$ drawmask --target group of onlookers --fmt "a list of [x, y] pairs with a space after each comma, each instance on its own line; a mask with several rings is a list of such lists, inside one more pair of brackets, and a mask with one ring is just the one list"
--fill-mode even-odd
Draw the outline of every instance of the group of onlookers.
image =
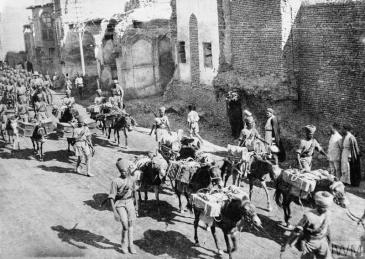
[[[360, 150], [356, 139], [353, 133], [353, 127], [349, 124], [345, 124], [341, 126], [337, 123], [333, 123], [329, 128], [331, 136], [328, 145], [328, 149], [326, 153], [314, 136], [317, 128], [313, 125], [308, 125], [303, 128], [304, 132], [304, 136], [300, 141], [299, 145], [296, 151], [298, 168], [304, 171], [312, 171], [312, 161], [314, 152], [317, 151], [326, 157], [329, 162], [329, 167], [332, 174], [346, 185], [359, 186], [361, 179]], [[245, 126], [241, 133], [239, 140], [239, 145], [254, 149], [252, 146], [257, 139], [263, 142], [267, 145], [267, 152], [272, 154], [276, 164], [285, 160], [285, 152], [281, 137], [279, 124], [272, 108], [267, 108], [267, 121], [264, 129], [266, 138], [262, 139], [256, 129], [252, 114], [247, 111], [244, 112], [245, 116]]]

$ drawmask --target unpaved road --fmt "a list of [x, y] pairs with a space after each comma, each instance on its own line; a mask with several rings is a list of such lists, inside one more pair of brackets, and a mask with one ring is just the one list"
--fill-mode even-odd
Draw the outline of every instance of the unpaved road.
[[[160, 211], [156, 210], [153, 193], [149, 195], [149, 202], [141, 204], [142, 215], [138, 218], [135, 236], [135, 242], [138, 254], [134, 256], [121, 254], [119, 247], [120, 241], [121, 225], [114, 221], [112, 213], [107, 206], [101, 206], [101, 203], [108, 193], [111, 180], [118, 175], [115, 164], [117, 158], [138, 155], [156, 148], [153, 138], [142, 132], [131, 132], [129, 150], [125, 150], [108, 141], [100, 134], [95, 138], [96, 154], [92, 162], [94, 177], [90, 178], [73, 173], [76, 158], [66, 152], [67, 145], [65, 140], [49, 139], [45, 145], [45, 162], [40, 162], [34, 159], [30, 139], [21, 139], [22, 150], [13, 155], [9, 151], [10, 146], [0, 141], [0, 258], [27, 258], [31, 257], [54, 258], [210, 258], [216, 257], [214, 244], [210, 232], [199, 228], [201, 247], [193, 247], [193, 217], [187, 212], [181, 215], [177, 210], [177, 199], [167, 187], [160, 197], [162, 202]], [[277, 224], [282, 220], [282, 211], [274, 205], [274, 210], [270, 213], [261, 208], [267, 207], [263, 189], [256, 188], [253, 200], [265, 228], [268, 234], [255, 232], [242, 232], [239, 236], [239, 250], [235, 253], [234, 258], [279, 258], [280, 246], [287, 232]], [[344, 211], [335, 205], [332, 209], [332, 222], [333, 242], [343, 246], [359, 246], [363, 230], [347, 217]], [[364, 198], [349, 193], [351, 209], [356, 215], [361, 215], [365, 206]], [[293, 223], [300, 219], [303, 209], [293, 204]], [[290, 250], [284, 254], [282, 258], [298, 258], [298, 252]], [[225, 248], [222, 233], [218, 231], [221, 246]], [[211, 151], [220, 151], [209, 145], [207, 149]]]

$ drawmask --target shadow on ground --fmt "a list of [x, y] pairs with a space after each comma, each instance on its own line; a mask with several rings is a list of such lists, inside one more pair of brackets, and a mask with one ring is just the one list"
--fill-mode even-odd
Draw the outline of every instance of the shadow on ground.
[[28, 149], [30, 148], [25, 149], [15, 150], [14, 151], [10, 148], [6, 147], [0, 149], [1, 153], [0, 158], [5, 159], [11, 159], [30, 160], [34, 160], [35, 158], [33, 149]]
[[[73, 152], [69, 152], [66, 150], [62, 150], [50, 151], [44, 150], [44, 160], [46, 161], [55, 160], [61, 162], [70, 163], [70, 162], [75, 160], [75, 158], [72, 158]], [[65, 144], [67, 145], [67, 143]], [[67, 148], [67, 146], [65, 147]]]
[[106, 193], [98, 193], [93, 195], [92, 200], [90, 200], [84, 201], [84, 205], [85, 204], [96, 210], [100, 211], [104, 211], [106, 210], [108, 211], [112, 211], [112, 209], [109, 202], [108, 201], [108, 194]]
[[96, 136], [94, 137], [93, 138], [93, 144], [96, 146], [109, 147], [113, 148], [118, 147], [116, 143], [111, 143], [111, 141], [105, 138], [101, 138], [100, 136]]
[[141, 200], [143, 201], [139, 203], [139, 218], [148, 217], [158, 221], [163, 221], [167, 223], [165, 224], [175, 224], [174, 220], [177, 215], [178, 211], [178, 209], [174, 207], [169, 203], [165, 201], [160, 201], [158, 206], [156, 200], [146, 200], [148, 201]]
[[167, 255], [173, 258], [183, 259], [188, 258], [202, 258], [202, 256], [212, 256], [199, 251], [194, 248], [194, 244], [184, 235], [176, 231], [146, 230], [144, 234], [143, 238], [134, 242], [140, 249], [146, 252], [155, 256], [160, 256]]
[[99, 249], [113, 249], [120, 252], [119, 247], [120, 245], [112, 242], [103, 236], [95, 234], [87, 230], [80, 229], [76, 228], [77, 224], [72, 228], [68, 229], [60, 225], [56, 226], [52, 226], [51, 229], [58, 232], [58, 236], [62, 242], [65, 242], [76, 247], [80, 249], [85, 249], [88, 247], [84, 245], [92, 246]]
[[86, 175], [82, 174], [76, 173], [74, 169], [72, 168], [68, 168], [57, 166], [51, 166], [39, 165], [37, 167], [44, 171], [49, 172], [64, 174], [74, 174], [84, 176]]
[[285, 242], [287, 237], [285, 235], [286, 229], [282, 228], [281, 223], [281, 221], [276, 221], [262, 214], [258, 214], [261, 220], [263, 228], [263, 230], [259, 230], [250, 228], [245, 228], [244, 230], [253, 234], [259, 237], [270, 239], [280, 245], [281, 245]]

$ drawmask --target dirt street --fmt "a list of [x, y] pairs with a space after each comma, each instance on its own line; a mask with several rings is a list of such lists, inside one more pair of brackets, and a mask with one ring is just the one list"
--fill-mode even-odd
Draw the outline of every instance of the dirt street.
[[[199, 229], [201, 247], [193, 247], [193, 216], [187, 212], [180, 214], [177, 210], [178, 200], [169, 189], [165, 188], [160, 198], [162, 203], [159, 212], [156, 208], [153, 194], [149, 193], [149, 200], [142, 205], [135, 232], [135, 242], [138, 254], [134, 256], [121, 254], [120, 247], [121, 225], [114, 221], [113, 215], [108, 206], [100, 204], [107, 196], [111, 180], [118, 175], [115, 166], [117, 158], [139, 155], [155, 148], [155, 140], [142, 129], [138, 129], [129, 135], [129, 149], [125, 150], [115, 145], [100, 134], [95, 137], [96, 153], [92, 163], [92, 172], [95, 176], [90, 178], [74, 173], [75, 155], [67, 153], [67, 140], [53, 138], [48, 140], [44, 147], [45, 152], [44, 163], [34, 159], [30, 139], [21, 139], [21, 150], [12, 155], [10, 151], [10, 145], [0, 142], [0, 258], [26, 258], [31, 257], [54, 258], [140, 258], [212, 258], [216, 256], [214, 243], [211, 234], [203, 229]], [[252, 231], [239, 233], [239, 250], [234, 254], [234, 258], [280, 258], [280, 245], [288, 232], [278, 225], [283, 218], [283, 212], [274, 205], [274, 210], [270, 213], [266, 211], [266, 199], [263, 190], [256, 187], [253, 200], [267, 233]], [[331, 212], [333, 243], [346, 247], [352, 246], [356, 249], [360, 244], [360, 238], [364, 233], [363, 228], [348, 218], [344, 210], [334, 205]], [[362, 215], [365, 205], [364, 196], [348, 193], [354, 215]], [[292, 222], [298, 221], [304, 210], [300, 207], [294, 204], [292, 208], [294, 214]], [[294, 250], [288, 250], [281, 258], [296, 258], [300, 255]], [[211, 152], [220, 152], [224, 149], [209, 145], [205, 149]], [[225, 248], [222, 232], [218, 231], [221, 247]], [[226, 254], [222, 258], [229, 258]]]

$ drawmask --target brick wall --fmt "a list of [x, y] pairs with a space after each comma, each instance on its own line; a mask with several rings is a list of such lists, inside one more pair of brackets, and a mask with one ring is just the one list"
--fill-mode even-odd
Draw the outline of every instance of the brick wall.
[[365, 150], [365, 133], [362, 129], [365, 124], [363, 118], [365, 111], [365, 80], [364, 76], [365, 60], [365, 42], [363, 38], [365, 34], [365, 3], [347, 1], [347, 3], [332, 1], [332, 3], [322, 3], [318, 0], [302, 4], [295, 31], [298, 36], [296, 40], [300, 68], [298, 77], [302, 98], [302, 103], [304, 110], [315, 114], [329, 122], [336, 121], [343, 123], [349, 122], [353, 124], [363, 150]]
[[274, 0], [231, 0], [231, 28], [232, 58], [233, 68], [238, 71], [261, 72], [268, 73], [280, 71], [282, 62], [281, 41], [281, 24], [280, 1]]

